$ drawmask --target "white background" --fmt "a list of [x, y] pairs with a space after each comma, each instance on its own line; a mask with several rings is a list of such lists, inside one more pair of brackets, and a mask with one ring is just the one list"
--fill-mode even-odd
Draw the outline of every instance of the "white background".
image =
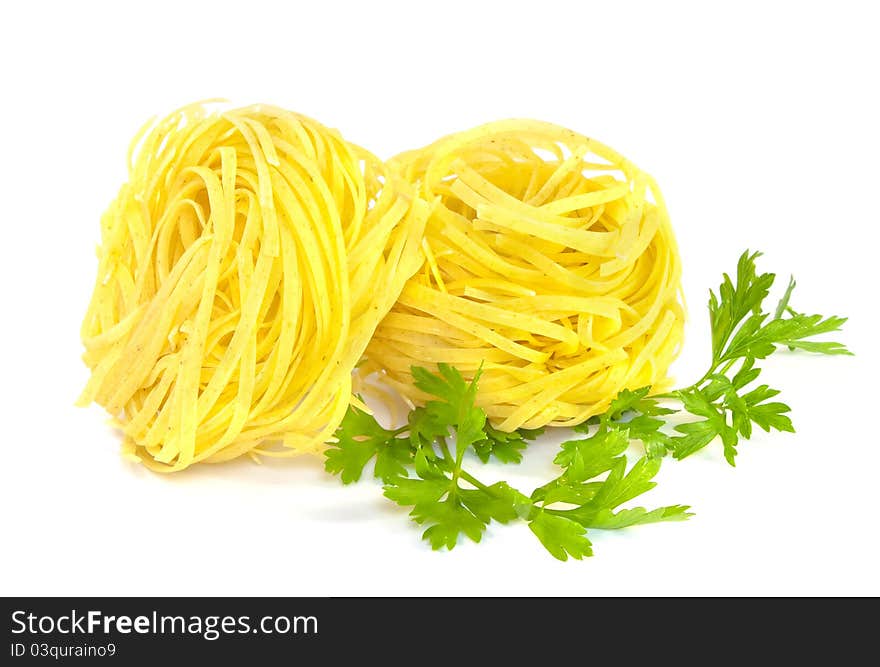
[[[879, 594], [877, 383], [878, 132], [877, 67], [880, 60], [872, 3], [716, 3], [460, 2], [260, 3], [8, 3], [0, 20], [2, 236], [2, 414], [0, 594], [238, 594], [242, 595], [491, 594]], [[792, 305], [801, 310], [851, 316], [842, 337], [858, 355], [850, 359], [779, 355], [767, 364], [766, 377], [792, 406], [797, 434], [759, 434], [742, 446], [736, 470], [723, 463], [716, 445], [709, 454], [666, 464], [645, 503], [690, 503], [698, 514], [690, 522], [650, 526], [614, 534], [593, 533], [595, 558], [565, 563], [553, 561], [524, 526], [491, 526], [482, 544], [462, 543], [451, 553], [433, 553], [419, 538], [419, 532], [372, 482], [344, 488], [314, 459], [205, 466], [162, 477], [123, 461], [101, 409], [72, 407], [88, 373], [79, 360], [78, 326], [91, 292], [100, 214], [123, 180], [127, 142], [145, 119], [193, 100], [217, 96], [239, 103], [270, 102], [312, 115], [383, 157], [488, 120], [517, 116], [552, 120], [603, 140], [655, 175], [665, 193], [682, 251], [691, 317], [686, 350], [674, 370], [683, 382], [701, 373], [708, 353], [705, 295], [746, 246], [766, 253], [762, 266], [799, 279]], [[535, 444], [521, 468], [490, 471], [528, 488], [550, 477], [554, 445]]]

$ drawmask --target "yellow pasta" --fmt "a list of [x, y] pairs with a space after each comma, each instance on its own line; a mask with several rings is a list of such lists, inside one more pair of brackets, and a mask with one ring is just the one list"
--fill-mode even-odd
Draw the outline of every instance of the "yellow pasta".
[[205, 104], [190, 105], [147, 127], [133, 144], [128, 180], [103, 217], [98, 274], [91, 303], [83, 323], [84, 360], [93, 372], [79, 402], [103, 404], [124, 434], [126, 453], [161, 471], [176, 471], [199, 461], [223, 461], [244, 454], [286, 455], [319, 450], [340, 422], [351, 399], [352, 374], [374, 330], [396, 300], [405, 282], [424, 262], [421, 246], [429, 205], [408, 195], [406, 185], [390, 175], [374, 156], [309, 118], [267, 105], [213, 111]]
[[359, 373], [383, 372], [384, 380], [416, 404], [429, 398], [412, 385], [411, 365], [433, 367], [441, 361], [454, 365], [469, 379], [482, 366], [478, 403], [500, 430], [575, 425], [604, 410], [619, 389], [653, 385], [655, 392], [669, 388], [668, 368], [682, 343], [684, 312], [680, 297], [680, 260], [661, 193], [653, 179], [606, 145], [563, 128], [539, 121], [515, 120], [492, 123], [443, 138], [425, 148], [401, 154], [388, 165], [415, 187], [420, 195], [434, 206], [422, 243], [425, 261], [373, 335]]

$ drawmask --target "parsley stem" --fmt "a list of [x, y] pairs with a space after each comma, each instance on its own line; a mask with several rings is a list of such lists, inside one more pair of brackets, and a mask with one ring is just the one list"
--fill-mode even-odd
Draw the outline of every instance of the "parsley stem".
[[472, 484], [475, 488], [488, 493], [494, 497], [499, 496], [489, 487], [481, 482], [471, 474], [461, 468], [461, 460], [457, 461], [452, 457], [451, 452], [444, 437], [438, 437], [437, 440], [439, 444], [445, 460], [453, 466], [453, 480], [457, 481], [458, 477]]
[[706, 381], [709, 377], [715, 373], [718, 368], [719, 363], [716, 361], [704, 375], [697, 381], [691, 385], [683, 389], [677, 391], [685, 392], [690, 391], [696, 389]]
[[457, 445], [457, 454], [455, 460], [452, 478], [454, 491], [458, 491], [458, 481], [461, 476], [463, 471], [462, 468], [463, 457], [466, 449]]
[[437, 440], [440, 446], [444, 458], [450, 465], [455, 466], [455, 461], [451, 454], [451, 453], [444, 437], [438, 437]]
[[678, 400], [677, 393], [678, 392], [683, 390], [674, 390], [674, 391], [657, 394], [652, 395], [652, 398], [661, 399]]
[[697, 389], [713, 375], [717, 372], [724, 375], [738, 359], [730, 359], [719, 369], [720, 362], [716, 361], [706, 373], [698, 380], [691, 385], [668, 392], [654, 395], [653, 398], [664, 399], [670, 399], [679, 400], [679, 393], [686, 393]]
[[677, 390], [679, 392], [686, 392], [697, 389], [713, 375], [717, 373], [724, 375], [738, 359], [730, 359], [719, 370], [720, 362], [716, 361], [708, 371], [696, 382], [685, 388]]
[[476, 488], [487, 493], [496, 497], [498, 497], [496, 493], [491, 489], [466, 471], [461, 470], [460, 477], [471, 484]]
[[730, 359], [724, 366], [721, 370], [721, 374], [725, 374], [737, 360], [738, 359]]

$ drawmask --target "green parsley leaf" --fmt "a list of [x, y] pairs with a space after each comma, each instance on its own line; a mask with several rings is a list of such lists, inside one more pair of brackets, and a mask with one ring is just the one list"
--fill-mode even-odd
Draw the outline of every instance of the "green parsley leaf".
[[423, 538], [430, 542], [433, 549], [439, 549], [444, 546], [450, 550], [454, 548], [460, 534], [464, 534], [475, 542], [479, 543], [486, 525], [470, 511], [451, 497], [441, 502], [421, 503], [416, 505], [410, 514], [418, 524], [430, 524], [423, 534]]
[[591, 541], [585, 536], [586, 531], [582, 525], [572, 520], [540, 511], [535, 516], [529, 523], [529, 527], [552, 556], [562, 561], [566, 561], [570, 557], [579, 560], [586, 556], [593, 556]]
[[[544, 503], [535, 513], [530, 527], [545, 547], [557, 558], [565, 560], [567, 556], [590, 555], [588, 540], [584, 537], [586, 529], [617, 529], [645, 523], [683, 520], [690, 516], [687, 506], [678, 505], [649, 510], [640, 507], [613, 512], [617, 507], [653, 488], [655, 483], [653, 479], [660, 467], [660, 460], [646, 457], [638, 460], [627, 473], [626, 458], [621, 455], [612, 460], [609, 473], [605, 481], [593, 481], [581, 484], [564, 481], [565, 474], [557, 486], [547, 485], [533, 495], [534, 501]], [[572, 509], [555, 509], [551, 506], [559, 502], [580, 505]]]
[[724, 354], [718, 359], [723, 362], [744, 357], [763, 359], [773, 353], [778, 346], [786, 346], [792, 349], [798, 348], [827, 354], [851, 354], [841, 343], [831, 342], [817, 343], [813, 341], [806, 341], [802, 339], [840, 330], [847, 318], [833, 316], [826, 318], [820, 315], [807, 315], [799, 314], [789, 318], [772, 320], [763, 325], [767, 315], [761, 314], [750, 317], [735, 334]]
[[670, 445], [669, 435], [660, 430], [665, 423], [664, 417], [677, 411], [661, 405], [659, 399], [648, 396], [651, 386], [646, 386], [635, 390], [624, 389], [612, 400], [606, 413], [599, 417], [599, 423], [605, 428], [626, 429], [629, 439], [641, 441], [648, 456], [652, 458], [663, 457]]
[[649, 458], [662, 458], [667, 452], [671, 444], [671, 437], [659, 429], [666, 424], [664, 420], [642, 414], [634, 417], [626, 424], [630, 438], [641, 441]]
[[625, 430], [614, 430], [600, 431], [588, 438], [568, 441], [562, 443], [561, 450], [553, 462], [565, 468], [564, 479], [569, 482], [578, 482], [587, 480], [611, 469], [620, 454], [626, 450], [629, 444], [629, 439]]
[[754, 367], [754, 358], [747, 357], [741, 366], [739, 370], [734, 376], [732, 382], [733, 389], [738, 391], [754, 381], [760, 374], [761, 370]]
[[586, 527], [594, 527], [592, 521], [596, 514], [604, 509], [612, 510], [624, 503], [650, 490], [656, 486], [656, 482], [651, 481], [660, 469], [660, 461], [656, 459], [641, 458], [633, 466], [630, 471], [626, 472], [626, 457], [619, 457], [608, 476], [593, 498], [587, 503], [578, 508], [568, 511], [566, 515], [578, 521]]
[[414, 449], [424, 446], [429, 446], [440, 437], [448, 437], [451, 425], [435, 412], [422, 407], [416, 407], [409, 413], [408, 420], [409, 438]]
[[485, 427], [486, 439], [474, 443], [474, 451], [483, 463], [488, 463], [491, 457], [502, 463], [518, 463], [522, 461], [523, 451], [528, 447], [528, 442], [534, 439], [544, 432], [544, 429], [521, 429], [508, 433], [496, 429], [486, 422]]
[[359, 480], [367, 463], [375, 457], [375, 477], [385, 479], [406, 474], [405, 466], [413, 461], [413, 454], [408, 442], [398, 437], [396, 432], [383, 428], [373, 416], [353, 406], [349, 407], [336, 433], [336, 441], [328, 444], [326, 452], [325, 469], [332, 474], [338, 474], [345, 485]]
[[793, 275], [790, 278], [789, 283], [782, 297], [778, 303], [772, 319], [780, 319], [786, 311], [793, 291], [796, 286], [796, 282]]
[[646, 398], [650, 390], [650, 386], [646, 386], [635, 390], [623, 389], [612, 399], [606, 412], [599, 418], [603, 421], [618, 420], [626, 413], [632, 411], [637, 410]]
[[486, 439], [484, 428], [486, 421], [485, 411], [474, 406], [480, 370], [476, 373], [474, 378], [469, 384], [465, 382], [459, 371], [448, 364], [440, 363], [438, 367], [439, 375], [432, 374], [424, 368], [414, 367], [411, 370], [415, 386], [420, 389], [441, 399], [429, 401], [423, 408], [435, 426], [441, 424], [454, 425], [456, 432], [456, 450], [459, 455], [474, 443]]
[[[762, 385], [745, 394], [742, 398], [744, 405], [743, 410], [750, 421], [755, 423], [767, 432], [773, 429], [780, 431], [794, 432], [794, 428], [790, 419], [784, 413], [790, 412], [790, 407], [780, 402], [764, 402], [779, 394], [779, 390], [771, 389], [766, 385]], [[748, 438], [750, 434], [744, 434]]]
[[[719, 428], [718, 424], [708, 420], [679, 424], [675, 429], [683, 435], [672, 438], [672, 444], [673, 454], [676, 459], [683, 459], [708, 445], [722, 432], [723, 427]], [[734, 442], [730, 447], [736, 447]], [[728, 441], [732, 438], [728, 435]]]
[[490, 486], [486, 490], [476, 489], [459, 489], [458, 494], [463, 504], [486, 525], [492, 520], [502, 523], [507, 523], [521, 517], [518, 505], [525, 503], [530, 505], [529, 500], [505, 482], [499, 482]]
[[417, 449], [414, 459], [414, 464], [415, 472], [421, 479], [446, 479], [447, 473], [451, 472], [452, 466], [450, 462], [444, 458], [438, 456], [431, 446], [424, 446]]
[[694, 515], [687, 511], [690, 506], [674, 505], [675, 506], [662, 507], [649, 511], [641, 507], [622, 510], [615, 513], [607, 509], [600, 510], [591, 520], [591, 527], [596, 529], [615, 530], [633, 526], [666, 521], [676, 521], [685, 520]]
[[710, 292], [709, 306], [712, 335], [712, 349], [714, 358], [720, 358], [729, 339], [740, 322], [751, 313], [758, 313], [775, 279], [775, 274], [768, 273], [757, 275], [755, 261], [762, 253], [745, 251], [738, 260], [736, 285], [725, 272], [717, 297], [714, 292]]
[[445, 477], [434, 479], [414, 479], [401, 476], [389, 479], [384, 488], [384, 495], [399, 505], [412, 506], [436, 503], [450, 491], [450, 484]]

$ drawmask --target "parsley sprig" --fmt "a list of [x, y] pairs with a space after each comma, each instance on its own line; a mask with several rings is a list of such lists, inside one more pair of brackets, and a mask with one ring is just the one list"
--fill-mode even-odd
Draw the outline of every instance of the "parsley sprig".
[[352, 406], [326, 453], [326, 469], [347, 483], [359, 480], [369, 460], [374, 459], [373, 474], [384, 482], [384, 495], [399, 505], [411, 508], [410, 517], [425, 528], [423, 536], [435, 548], [454, 548], [461, 534], [478, 543], [489, 523], [525, 522], [551, 554], [562, 560], [592, 555], [587, 528], [616, 529], [640, 524], [688, 518], [687, 506], [671, 506], [649, 511], [641, 507], [615, 511], [621, 505], [653, 488], [661, 461], [645, 456], [628, 469], [624, 451], [628, 448], [630, 424], [605, 418], [587, 438], [565, 442], [554, 462], [562, 468], [558, 478], [526, 495], [504, 481], [486, 485], [471, 472], [471, 465], [494, 458], [502, 462], [520, 462], [526, 443], [541, 432], [536, 430], [501, 433], [487, 424], [485, 412], [474, 404], [480, 373], [468, 384], [454, 367], [439, 363], [437, 375], [417, 366], [411, 370], [416, 387], [437, 398], [410, 412], [407, 425], [395, 430], [383, 428], [372, 416]]
[[676, 459], [687, 458], [720, 436], [726, 460], [733, 466], [740, 438], [750, 439], [754, 424], [768, 432], [772, 430], [794, 432], [787, 404], [772, 399], [781, 393], [765, 384], [754, 385], [762, 370], [754, 365], [781, 348], [833, 355], [851, 354], [842, 343], [808, 340], [816, 336], [840, 330], [847, 319], [835, 316], [807, 315], [793, 310], [789, 304], [796, 283], [792, 277], [782, 297], [771, 314], [765, 304], [776, 277], [773, 273], [758, 274], [755, 261], [761, 254], [747, 251], [739, 257], [735, 283], [726, 272], [717, 294], [711, 291], [708, 303], [712, 338], [712, 359], [708, 371], [694, 384], [662, 396], [679, 401], [686, 412], [700, 419], [675, 426], [676, 435], [665, 443]]
[[[646, 523], [683, 520], [691, 516], [688, 506], [674, 505], [649, 510], [642, 507], [620, 508], [653, 488], [663, 457], [670, 452], [676, 460], [686, 458], [720, 437], [727, 461], [734, 466], [738, 442], [751, 436], [753, 424], [766, 430], [793, 431], [789, 405], [773, 400], [780, 392], [765, 385], [754, 385], [761, 372], [755, 364], [781, 348], [834, 355], [851, 353], [840, 343], [806, 339], [839, 330], [846, 318], [799, 314], [789, 304], [795, 285], [793, 278], [771, 315], [764, 306], [776, 275], [757, 273], [755, 261], [761, 254], [745, 252], [739, 259], [735, 282], [726, 273], [717, 295], [710, 291], [709, 308], [712, 339], [712, 359], [708, 371], [694, 384], [665, 394], [650, 396], [650, 387], [621, 391], [611, 402], [606, 412], [573, 429], [580, 437], [563, 442], [553, 462], [560, 468], [559, 476], [526, 494], [504, 482], [485, 484], [473, 474], [473, 467], [494, 459], [502, 463], [520, 463], [526, 445], [542, 431], [521, 429], [510, 434], [499, 431], [488, 424], [485, 412], [475, 404], [480, 372], [468, 383], [454, 367], [440, 363], [436, 375], [421, 367], [412, 367], [414, 385], [434, 398], [411, 411], [406, 425], [396, 429], [384, 429], [373, 416], [351, 405], [326, 452], [325, 468], [347, 484], [359, 480], [371, 460], [374, 476], [383, 481], [385, 497], [409, 509], [412, 520], [425, 527], [423, 536], [435, 549], [454, 548], [462, 534], [479, 543], [489, 523], [525, 522], [551, 555], [561, 560], [593, 555], [588, 530], [618, 529]], [[625, 453], [633, 440], [642, 442], [645, 453], [630, 466]], [[670, 426], [668, 416], [682, 411], [698, 419]]]

